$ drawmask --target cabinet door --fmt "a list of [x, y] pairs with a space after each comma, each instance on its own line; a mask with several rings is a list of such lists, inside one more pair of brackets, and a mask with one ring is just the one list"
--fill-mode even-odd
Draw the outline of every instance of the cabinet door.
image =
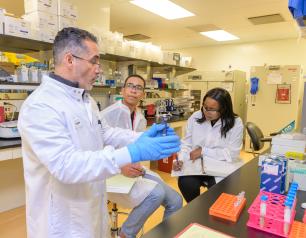
[[200, 109], [202, 102], [203, 99], [207, 91], [207, 82], [205, 81], [199, 81], [195, 82], [190, 81], [186, 82], [183, 82], [188, 85], [190, 89], [190, 96], [194, 96], [194, 103], [192, 106], [194, 109], [194, 111], [200, 110]]

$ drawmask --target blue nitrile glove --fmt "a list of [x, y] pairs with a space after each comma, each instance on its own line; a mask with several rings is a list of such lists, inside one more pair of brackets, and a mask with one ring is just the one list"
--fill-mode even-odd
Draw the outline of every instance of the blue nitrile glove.
[[257, 93], [259, 84], [259, 78], [255, 77], [252, 77], [250, 80], [251, 85], [250, 92], [253, 96], [254, 95]]
[[129, 144], [127, 147], [130, 153], [132, 159], [132, 163], [135, 163], [141, 161], [153, 160], [157, 160], [162, 159], [168, 157], [172, 154], [178, 152], [180, 149], [180, 138], [175, 134], [173, 128], [169, 129], [170, 135], [164, 136], [159, 136], [159, 132], [166, 126], [157, 125], [153, 125], [150, 129], [143, 133], [133, 144]]
[[166, 131], [167, 135], [176, 135], [176, 134], [173, 128], [169, 127], [168, 124], [156, 124], [154, 123], [151, 127], [142, 134], [142, 136], [147, 135], [151, 137], [162, 136], [162, 132], [166, 125]]

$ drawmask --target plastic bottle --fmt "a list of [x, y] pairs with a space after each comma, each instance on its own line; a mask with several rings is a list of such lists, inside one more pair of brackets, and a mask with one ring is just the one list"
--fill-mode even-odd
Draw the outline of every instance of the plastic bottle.
[[265, 218], [267, 210], [267, 204], [268, 196], [266, 195], [262, 195], [260, 199], [260, 227], [263, 228], [264, 228], [265, 222]]
[[285, 203], [284, 214], [284, 234], [287, 235], [288, 235], [290, 226], [291, 216], [292, 207], [293, 203], [292, 199], [286, 199]]

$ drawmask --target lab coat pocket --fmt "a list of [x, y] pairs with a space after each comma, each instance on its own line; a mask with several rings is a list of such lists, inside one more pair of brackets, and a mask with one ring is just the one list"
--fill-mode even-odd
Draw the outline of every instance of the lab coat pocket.
[[95, 213], [97, 215], [96, 211], [99, 207], [98, 203], [98, 199], [92, 199], [94, 200], [76, 201], [70, 202], [70, 216], [71, 234], [70, 238], [89, 238], [93, 237], [97, 228], [96, 225], [97, 221], [99, 220], [98, 217], [95, 217]]
[[66, 201], [58, 196], [51, 194], [50, 201], [50, 208], [49, 206], [50, 212], [50, 237], [55, 238], [68, 237], [70, 236], [69, 232], [70, 228], [65, 225], [69, 224], [69, 206], [67, 205], [67, 201]]

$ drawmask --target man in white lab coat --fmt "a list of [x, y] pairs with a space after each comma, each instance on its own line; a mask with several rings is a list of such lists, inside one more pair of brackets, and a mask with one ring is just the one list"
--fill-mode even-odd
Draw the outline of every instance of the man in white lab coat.
[[102, 238], [110, 236], [106, 196], [105, 179], [120, 172], [121, 167], [132, 162], [162, 158], [179, 150], [179, 138], [175, 135], [173, 129], [169, 131], [171, 135], [166, 138], [159, 136], [161, 128], [157, 125], [140, 135], [133, 131], [109, 127], [105, 121], [99, 119], [98, 112], [92, 109], [93, 103], [87, 91], [92, 89], [93, 84], [100, 71], [99, 51], [96, 37], [84, 30], [73, 28], [65, 28], [57, 34], [54, 42], [53, 51], [55, 72], [43, 78], [43, 83], [27, 98], [22, 107], [17, 125], [22, 138], [22, 147], [26, 193], [27, 238]]
[[[129, 194], [125, 195], [113, 193], [109, 193], [109, 199], [126, 207], [133, 208], [127, 219], [123, 224], [120, 233], [121, 237], [126, 237], [130, 238], [135, 237], [149, 216], [161, 205], [165, 207], [163, 219], [165, 219], [182, 207], [182, 199], [180, 195], [163, 181], [157, 174], [145, 168], [139, 163], [125, 165], [121, 168], [122, 174], [129, 177], [136, 177], [143, 176], [143, 179], [139, 178]], [[137, 106], [139, 101], [144, 97], [145, 81], [140, 75], [130, 75], [125, 81], [122, 91], [123, 99], [108, 107], [101, 112], [101, 117], [106, 120], [109, 125], [113, 127], [118, 127], [126, 129], [131, 129], [137, 132], [146, 130], [146, 120]]]

